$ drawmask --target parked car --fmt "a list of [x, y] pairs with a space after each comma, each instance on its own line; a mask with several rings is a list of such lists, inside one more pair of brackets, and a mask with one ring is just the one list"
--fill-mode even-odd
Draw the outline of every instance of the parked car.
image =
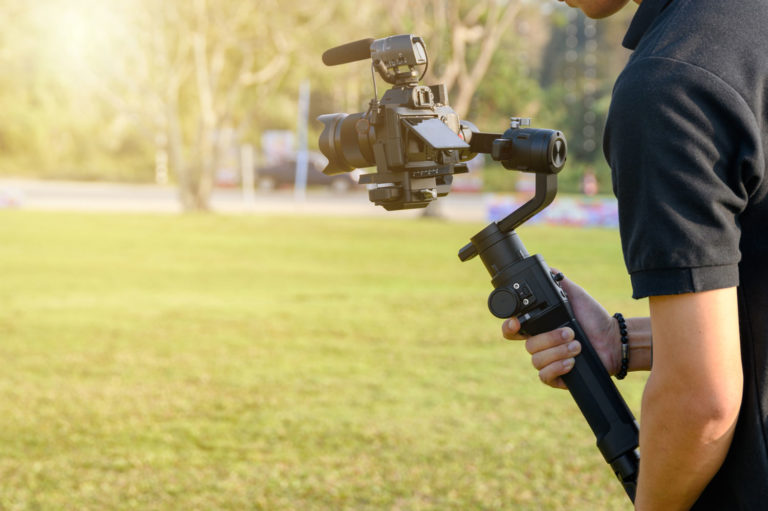
[[[322, 186], [331, 188], [335, 192], [342, 193], [350, 190], [357, 185], [357, 178], [359, 172], [346, 173], [333, 176], [329, 176], [321, 173], [328, 161], [320, 154], [311, 153], [308, 160], [307, 177], [307, 186]], [[295, 182], [296, 166], [296, 157], [291, 157], [274, 164], [262, 166], [256, 169], [255, 181], [259, 189], [267, 191], [283, 187], [293, 187]]]

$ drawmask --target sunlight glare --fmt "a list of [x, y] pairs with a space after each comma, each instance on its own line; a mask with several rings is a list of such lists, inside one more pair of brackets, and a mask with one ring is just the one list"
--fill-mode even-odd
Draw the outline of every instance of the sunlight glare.
[[52, 67], [64, 75], [75, 73], [99, 74], [106, 71], [105, 67], [109, 67], [120, 54], [120, 41], [129, 30], [124, 17], [119, 15], [122, 2], [103, 2], [91, 0], [52, 0], [38, 5], [37, 15], [43, 30], [43, 36], [46, 41], [48, 58]]

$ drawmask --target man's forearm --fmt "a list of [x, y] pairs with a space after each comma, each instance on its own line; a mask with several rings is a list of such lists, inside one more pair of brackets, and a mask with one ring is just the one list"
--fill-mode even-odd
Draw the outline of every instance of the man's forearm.
[[723, 424], [720, 417], [707, 416], [701, 405], [686, 397], [671, 395], [663, 383], [655, 382], [651, 374], [643, 396], [640, 433], [641, 456], [639, 490], [636, 500], [637, 510], [660, 510], [669, 511], [689, 509], [723, 462], [732, 439], [736, 421], [734, 417]]
[[743, 382], [735, 288], [693, 294], [651, 298], [650, 303], [654, 350], [653, 368], [644, 392], [641, 411], [640, 440], [641, 461], [636, 506], [637, 510], [657, 510], [670, 511], [690, 508], [722, 464], [730, 445], [739, 411]]

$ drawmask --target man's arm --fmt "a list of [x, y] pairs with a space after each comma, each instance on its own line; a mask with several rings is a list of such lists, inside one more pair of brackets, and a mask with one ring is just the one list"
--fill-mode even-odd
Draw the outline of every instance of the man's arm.
[[722, 464], [731, 442], [741, 402], [743, 382], [740, 347], [736, 288], [729, 288], [697, 293], [651, 297], [650, 306], [653, 341], [653, 367], [643, 395], [641, 413], [640, 442], [641, 459], [636, 508], [643, 511], [689, 509]]

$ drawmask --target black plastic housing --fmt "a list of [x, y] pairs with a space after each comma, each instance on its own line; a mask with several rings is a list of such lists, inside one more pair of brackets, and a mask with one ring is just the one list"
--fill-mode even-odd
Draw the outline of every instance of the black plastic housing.
[[575, 357], [575, 366], [563, 378], [572, 396], [596, 437], [597, 447], [620, 481], [630, 499], [634, 501], [639, 465], [639, 430], [635, 418], [613, 382], [586, 334], [576, 319], [566, 293], [559, 285], [559, 279], [551, 273], [543, 258], [539, 255], [530, 256], [514, 231], [504, 232], [493, 222], [472, 238], [471, 242], [491, 276], [494, 290], [489, 297], [488, 305], [493, 315], [501, 318], [518, 317], [522, 334], [533, 335], [568, 326], [575, 332], [575, 337], [582, 345], [582, 352]]

